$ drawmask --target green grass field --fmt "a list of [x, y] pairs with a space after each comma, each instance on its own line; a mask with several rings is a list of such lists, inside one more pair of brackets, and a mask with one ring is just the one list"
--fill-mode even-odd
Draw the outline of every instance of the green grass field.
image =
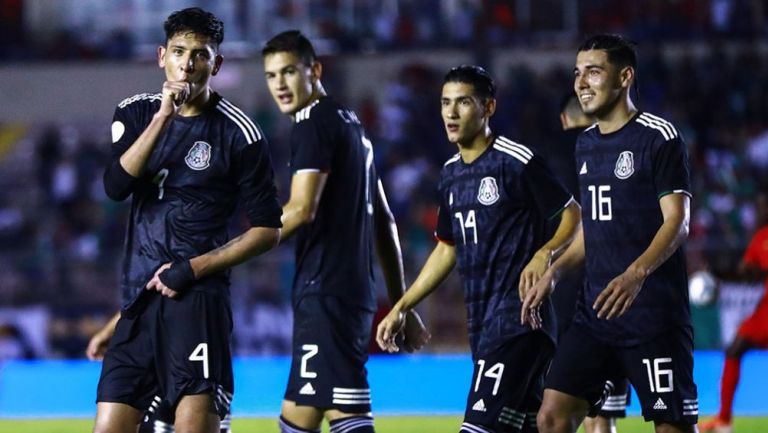
[[[457, 416], [427, 417], [417, 417], [376, 417], [376, 432], [381, 433], [448, 433], [457, 432], [462, 418]], [[90, 419], [23, 420], [14, 420], [0, 419], [0, 432], [7, 433], [86, 433], [91, 431], [93, 423]], [[233, 433], [279, 433], [275, 419], [251, 418], [233, 420]], [[734, 426], [734, 433], [768, 433], [768, 417], [741, 417], [736, 419]], [[652, 424], [644, 422], [640, 417], [631, 417], [618, 422], [618, 433], [630, 433], [653, 432]], [[327, 432], [327, 425], [323, 431]]]

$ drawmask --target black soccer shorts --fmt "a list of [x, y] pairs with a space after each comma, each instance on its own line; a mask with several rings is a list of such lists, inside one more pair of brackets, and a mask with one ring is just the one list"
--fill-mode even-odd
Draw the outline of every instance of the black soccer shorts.
[[233, 380], [230, 345], [232, 321], [228, 297], [194, 290], [172, 299], [154, 293], [147, 297], [146, 304], [135, 316], [129, 317], [122, 315], [117, 325], [104, 359], [97, 391], [97, 402], [117, 402], [130, 405], [138, 410], [143, 411], [149, 407], [155, 395], [164, 396], [163, 400], [174, 409], [182, 396], [208, 393], [212, 396], [216, 410], [222, 419], [229, 411], [233, 390]]
[[541, 402], [543, 390], [543, 379], [554, 351], [554, 344], [544, 332], [536, 331], [517, 336], [507, 343], [490, 353], [474, 357], [474, 370], [466, 405], [464, 420], [465, 428], [472, 431], [486, 429], [495, 432], [509, 432], [536, 431], [536, 418]]
[[608, 380], [610, 390], [604, 400], [603, 404], [596, 415], [608, 418], [626, 418], [626, 408], [630, 403], [631, 397], [629, 380], [622, 376], [618, 376]]
[[623, 376], [627, 377], [638, 394], [645, 420], [665, 423], [696, 424], [698, 417], [697, 387], [693, 381], [692, 339], [690, 332], [680, 328], [671, 330], [647, 342], [631, 347], [612, 346], [598, 340], [579, 326], [574, 324], [561, 339], [544, 386], [583, 399], [592, 405], [590, 416], [597, 414], [607, 394], [606, 380], [612, 377]]
[[368, 358], [368, 350], [374, 312], [346, 304], [337, 297], [329, 296], [312, 295], [303, 297], [294, 308], [293, 347], [291, 368], [285, 395], [285, 399], [300, 405], [324, 409], [337, 409], [345, 413], [366, 413], [371, 411], [371, 398], [365, 365]]

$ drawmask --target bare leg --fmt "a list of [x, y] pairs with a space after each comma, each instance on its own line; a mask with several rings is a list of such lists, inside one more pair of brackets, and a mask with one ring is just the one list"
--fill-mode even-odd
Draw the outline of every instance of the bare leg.
[[96, 419], [93, 431], [95, 433], [136, 433], [142, 416], [141, 412], [129, 405], [121, 403], [107, 402], [98, 402], [97, 409]]
[[617, 433], [616, 424], [616, 418], [609, 418], [601, 416], [597, 416], [593, 418], [586, 417], [583, 422], [585, 433]]
[[211, 395], [207, 394], [198, 394], [183, 396], [177, 406], [176, 410], [175, 433], [219, 433], [220, 423], [219, 415], [216, 413]]
[[539, 433], [575, 433], [583, 420], [589, 411], [589, 403], [583, 399], [558, 391], [551, 389], [545, 389], [542, 404], [537, 417], [537, 424]]

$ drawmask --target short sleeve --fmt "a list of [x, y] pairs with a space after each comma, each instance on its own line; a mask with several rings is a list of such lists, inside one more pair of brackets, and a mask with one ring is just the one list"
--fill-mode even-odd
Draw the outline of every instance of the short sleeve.
[[326, 172], [330, 171], [333, 151], [332, 146], [333, 142], [330, 138], [326, 136], [326, 132], [317, 120], [319, 113], [314, 117], [310, 117], [298, 122], [293, 128], [291, 135], [291, 158], [290, 165], [292, 173], [303, 170], [310, 170]]
[[137, 139], [141, 132], [136, 124], [139, 115], [136, 111], [136, 107], [142, 104], [137, 103], [122, 107], [118, 106], [115, 110], [111, 127], [112, 144], [111, 149], [111, 155], [112, 159], [119, 158]]
[[455, 244], [452, 230], [452, 224], [450, 212], [449, 193], [441, 189], [440, 194], [440, 200], [437, 221], [437, 226], [435, 230], [434, 235], [438, 240], [453, 245]]
[[262, 133], [262, 138], [254, 143], [244, 145], [240, 150], [236, 169], [239, 179], [238, 183], [242, 202], [250, 223], [251, 227], [270, 227], [277, 228], [282, 227], [281, 221], [282, 211], [278, 201], [271, 158], [268, 149], [267, 142]]
[[679, 136], [661, 144], [654, 157], [654, 181], [657, 197], [660, 198], [666, 195], [674, 193], [680, 193], [691, 196], [690, 189], [690, 171], [687, 150], [684, 142]]
[[569, 203], [573, 198], [550, 169], [540, 155], [535, 153], [526, 165], [523, 171], [522, 178], [523, 183], [529, 192], [534, 203], [540, 215], [548, 219], [556, 217]]
[[756, 233], [751, 240], [744, 254], [742, 259], [744, 263], [762, 268], [768, 268], [768, 257], [766, 257], [768, 250], [765, 246], [766, 242], [768, 242], [768, 229], [762, 229]]

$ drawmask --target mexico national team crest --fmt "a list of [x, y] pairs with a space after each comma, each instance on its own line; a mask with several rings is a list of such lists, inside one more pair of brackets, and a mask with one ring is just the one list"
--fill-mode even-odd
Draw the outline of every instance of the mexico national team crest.
[[211, 155], [211, 147], [208, 143], [201, 141], [197, 141], [190, 149], [185, 159], [186, 164], [193, 170], [203, 170], [209, 167]]
[[481, 181], [477, 196], [478, 200], [481, 204], [487, 205], [491, 205], [498, 201], [499, 197], [499, 190], [496, 181], [493, 177], [484, 177]]
[[626, 179], [630, 177], [634, 172], [634, 164], [633, 153], [630, 151], [622, 151], [617, 160], [614, 172], [617, 178], [622, 179]]

